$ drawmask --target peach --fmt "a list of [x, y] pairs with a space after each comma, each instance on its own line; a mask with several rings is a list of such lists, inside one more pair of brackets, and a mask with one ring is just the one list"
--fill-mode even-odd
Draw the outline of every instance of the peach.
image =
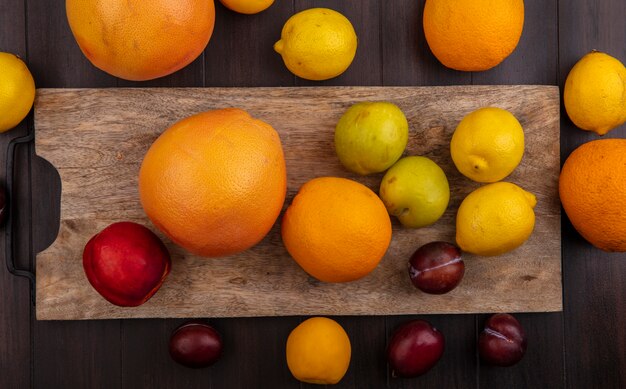
[[110, 225], [90, 239], [86, 245], [83, 254], [83, 267], [88, 280], [97, 292], [110, 302], [118, 306], [129, 307], [139, 306], [152, 297], [160, 287], [169, 273], [171, 266], [171, 259], [167, 249], [161, 240], [149, 229], [139, 224], [131, 222], [119, 222]]

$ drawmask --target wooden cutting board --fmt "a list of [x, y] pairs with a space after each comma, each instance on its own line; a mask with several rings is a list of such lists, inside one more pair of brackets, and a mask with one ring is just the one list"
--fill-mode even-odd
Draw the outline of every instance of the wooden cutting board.
[[[221, 317], [303, 315], [388, 315], [392, 314], [554, 311], [562, 310], [560, 205], [558, 199], [559, 147], [559, 88], [548, 86], [463, 86], [455, 87], [371, 87], [131, 89], [38, 89], [35, 110], [36, 153], [57, 167], [62, 181], [61, 219], [60, 232], [51, 247], [37, 255], [37, 290], [36, 313], [38, 319], [90, 319], [167, 317]], [[278, 223], [261, 243], [240, 255], [219, 259], [204, 259], [192, 255], [163, 238], [173, 257], [173, 270], [162, 287], [151, 300], [136, 309], [112, 306], [91, 288], [83, 272], [81, 259], [84, 246], [90, 237], [114, 221], [130, 220], [143, 223], [154, 229], [143, 213], [138, 199], [137, 176], [142, 157], [159, 134], [176, 121], [201, 111], [225, 107], [240, 107], [272, 125], [281, 134], [288, 170], [288, 191], [285, 208], [303, 183], [317, 176], [339, 176], [357, 179], [377, 192], [382, 175], [361, 177], [348, 173], [339, 163], [333, 148], [333, 128], [344, 111], [356, 101], [389, 100], [400, 106], [408, 118], [411, 133], [406, 154], [429, 156], [448, 174], [452, 197], [445, 215], [433, 226], [415, 230], [402, 228], [395, 219], [391, 246], [376, 271], [359, 281], [341, 284], [321, 283], [309, 277], [290, 257], [282, 245]], [[418, 246], [433, 240], [454, 241], [455, 213], [462, 199], [479, 185], [459, 174], [451, 160], [448, 145], [455, 127], [464, 115], [482, 106], [497, 106], [510, 110], [520, 121], [526, 134], [526, 149], [521, 165], [507, 179], [534, 193], [538, 199], [535, 231], [525, 245], [503, 256], [488, 258], [465, 255], [466, 275], [460, 286], [444, 296], [425, 295], [412, 286], [407, 275], [407, 259]]]

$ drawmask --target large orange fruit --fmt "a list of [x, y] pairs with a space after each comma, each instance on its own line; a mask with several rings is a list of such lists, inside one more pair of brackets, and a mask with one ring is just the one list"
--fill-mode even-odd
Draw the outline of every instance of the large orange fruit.
[[185, 119], [168, 128], [152, 145], [145, 156], [139, 174], [139, 191], [141, 203], [147, 215], [156, 226], [175, 243], [198, 255], [212, 257], [229, 255], [248, 249], [257, 243], [268, 233], [281, 211], [286, 192], [286, 170], [282, 147], [278, 134], [269, 124], [253, 118], [245, 111], [231, 108], [204, 112]]
[[104, 71], [120, 78], [139, 81], [153, 79], [170, 74], [188, 65], [202, 53], [213, 32], [215, 13], [213, 0], [106, 0], [66, 0], [66, 14], [73, 34], [81, 50], [94, 65]]
[[588, 241], [595, 246], [606, 251], [626, 251], [626, 139], [604, 139], [592, 141], [582, 145], [572, 152], [564, 164], [560, 175], [559, 188], [560, 198], [564, 209], [571, 222], [578, 232]]
[[432, 52], [443, 65], [453, 69], [465, 71], [483, 71], [496, 66], [514, 51], [521, 37], [524, 21], [524, 0], [427, 0], [425, 6], [423, 17], [423, 24], [426, 39]]
[[332, 177], [321, 177], [309, 181], [302, 186], [284, 215], [282, 222], [282, 239], [288, 251], [296, 262], [308, 273], [319, 280], [327, 282], [344, 282], [356, 280], [370, 273], [378, 264], [384, 255], [390, 243], [392, 230], [390, 218], [383, 203], [375, 193], [365, 186], [349, 179]]

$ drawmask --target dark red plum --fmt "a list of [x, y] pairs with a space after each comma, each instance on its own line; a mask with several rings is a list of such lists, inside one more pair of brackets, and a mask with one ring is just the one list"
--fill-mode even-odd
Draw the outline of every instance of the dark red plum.
[[445, 342], [443, 334], [433, 327], [429, 322], [422, 320], [414, 320], [401, 325], [393, 334], [387, 350], [387, 357], [394, 377], [415, 377], [424, 374], [428, 371], [438, 362], [442, 355], [444, 350]]
[[417, 249], [410, 258], [408, 268], [410, 279], [415, 287], [426, 293], [433, 294], [444, 294], [454, 289], [461, 281], [464, 275], [465, 269], [464, 263], [461, 257], [461, 250], [455, 245], [445, 242], [436, 241], [424, 245]]
[[527, 345], [527, 341], [525, 333], [520, 323], [511, 314], [500, 313], [490, 317], [485, 324], [485, 328], [480, 335], [478, 344], [479, 354], [484, 361], [490, 364], [500, 366], [510, 366], [515, 364], [521, 360], [525, 353]]
[[173, 360], [182, 365], [192, 368], [200, 368], [207, 367], [215, 363], [221, 355], [223, 347], [221, 337], [215, 329], [206, 323], [201, 321], [189, 321], [180, 326], [172, 333], [169, 344], [169, 352]]

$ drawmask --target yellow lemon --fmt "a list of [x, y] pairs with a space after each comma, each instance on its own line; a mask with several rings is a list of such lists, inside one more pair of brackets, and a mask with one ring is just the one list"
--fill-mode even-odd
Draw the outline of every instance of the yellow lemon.
[[233, 11], [244, 14], [255, 14], [260, 12], [270, 7], [274, 2], [274, 0], [219, 0], [223, 5]]
[[450, 146], [451, 156], [458, 170], [467, 177], [478, 182], [489, 183], [501, 180], [507, 176], [517, 167], [521, 160], [524, 152], [524, 134], [521, 124], [511, 113], [503, 109], [492, 107], [485, 107], [472, 112], [463, 118], [457, 127], [453, 135]]
[[602, 135], [626, 122], [626, 69], [620, 61], [604, 53], [593, 51], [579, 60], [571, 70], [566, 80], [564, 91], [564, 103], [568, 116], [576, 126], [584, 130], [597, 132], [597, 134]]
[[523, 244], [530, 236], [534, 228], [535, 216], [533, 209], [536, 204], [536, 197], [531, 193], [526, 191], [514, 184], [506, 182], [499, 182], [486, 185], [475, 190], [464, 199], [458, 210], [456, 224], [456, 242], [462, 250], [471, 253], [484, 256], [492, 256], [499, 255], [512, 250]]
[[274, 46], [275, 51], [281, 55], [285, 64], [290, 71], [301, 78], [312, 80], [326, 80], [337, 76], [344, 72], [352, 62], [355, 56], [357, 47], [357, 37], [353, 27], [349, 20], [338, 12], [325, 8], [313, 8], [298, 13], [289, 18], [282, 29], [281, 38]]
[[313, 317], [303, 322], [292, 331], [287, 339], [286, 352], [286, 358], [289, 369], [295, 378], [306, 383], [321, 384], [336, 384], [343, 378], [349, 366], [351, 355], [351, 346], [349, 338], [344, 329], [334, 320], [323, 317]]
[[26, 116], [30, 110], [33, 104], [35, 96], [35, 87], [34, 80], [29, 70], [24, 62], [16, 56], [10, 53], [0, 52], [0, 132], [4, 132], [18, 125]]

